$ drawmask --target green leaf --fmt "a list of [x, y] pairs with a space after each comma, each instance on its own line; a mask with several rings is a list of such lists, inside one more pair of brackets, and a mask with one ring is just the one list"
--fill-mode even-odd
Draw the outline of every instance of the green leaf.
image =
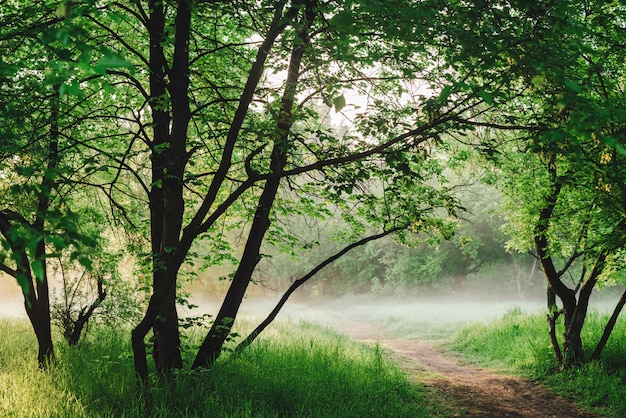
[[29, 236], [27, 240], [27, 246], [31, 256], [35, 255], [37, 250], [37, 246], [39, 243], [43, 238], [41, 235], [35, 232], [32, 232], [32, 235]]
[[450, 85], [446, 85], [442, 90], [440, 94], [438, 99], [442, 101], [447, 101], [448, 98], [452, 90], [452, 86]]
[[335, 109], [336, 112], [340, 112], [345, 106], [346, 104], [345, 96], [344, 98], [343, 94], [339, 96], [334, 98], [333, 101], [333, 105]]
[[[23, 274], [17, 274], [16, 277], [18, 284], [21, 288], [24, 295], [28, 294], [30, 290], [30, 284], [28, 278]], [[25, 299], [27, 303], [29, 303], [29, 299]]]
[[575, 92], [576, 93], [580, 93], [582, 92], [582, 88], [575, 82], [570, 80], [565, 80], [564, 83], [566, 87], [570, 90]]
[[80, 83], [76, 80], [73, 80], [70, 84], [64, 83], [60, 86], [59, 91], [60, 96], [69, 95], [80, 97], [83, 95], [82, 91], [80, 87]]
[[132, 67], [132, 64], [126, 60], [120, 55], [116, 53], [109, 52], [102, 57], [97, 63], [96, 66], [100, 66], [105, 68], [128, 67]]
[[78, 262], [84, 267], [88, 270], [90, 271], [93, 269], [93, 265], [91, 260], [88, 258], [84, 256], [80, 256], [78, 259]]
[[494, 102], [493, 95], [490, 93], [484, 90], [480, 90], [479, 92], [479, 96], [490, 106], [494, 104]]
[[42, 281], [44, 280], [44, 268], [43, 264], [41, 260], [34, 260], [31, 264], [32, 271], [35, 276], [37, 280]]
[[31, 166], [27, 166], [18, 171], [22, 176], [26, 177], [30, 177], [34, 174], [35, 170], [35, 167]]
[[66, 241], [62, 238], [57, 236], [49, 236], [47, 240], [55, 249], [60, 250], [68, 247], [68, 245]]
[[348, 33], [354, 30], [354, 26], [355, 20], [354, 16], [350, 13], [346, 11], [342, 11], [337, 14], [330, 20], [330, 24], [340, 32]]

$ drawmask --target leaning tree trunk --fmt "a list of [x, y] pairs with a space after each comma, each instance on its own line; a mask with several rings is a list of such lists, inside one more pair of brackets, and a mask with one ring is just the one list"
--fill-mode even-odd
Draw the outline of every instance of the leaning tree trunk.
[[353, 249], [384, 237], [404, 229], [409, 225], [398, 227], [394, 227], [381, 233], [366, 237], [358, 241], [348, 245], [335, 254], [329, 257], [315, 267], [307, 274], [293, 282], [270, 313], [245, 339], [240, 342], [234, 350], [235, 354], [239, 354], [254, 342], [255, 339], [272, 323], [291, 295], [301, 286], [314, 276], [321, 270], [341, 257]]
[[[210, 367], [221, 353], [223, 345], [228, 337], [248, 286], [253, 272], [260, 258], [260, 249], [266, 232], [270, 225], [270, 211], [277, 194], [281, 178], [277, 177], [266, 181], [265, 186], [258, 202], [253, 222], [241, 260], [233, 278], [220, 310], [216, 316], [212, 326], [199, 349], [193, 364], [192, 368]], [[272, 151], [271, 166], [272, 172], [276, 174], [282, 171], [286, 163], [286, 146], [281, 146], [277, 143]]]
[[260, 258], [260, 249], [265, 235], [270, 225], [270, 212], [277, 195], [280, 184], [280, 174], [284, 169], [290, 147], [289, 134], [293, 121], [292, 111], [300, 72], [301, 61], [308, 43], [309, 37], [308, 32], [315, 15], [315, 1], [305, 1], [299, 4], [306, 6], [296, 34], [290, 59], [289, 68], [277, 124], [278, 131], [271, 155], [270, 170], [275, 176], [268, 179], [258, 201], [253, 223], [251, 227], [243, 254], [221, 308], [216, 317], [212, 326], [199, 349], [193, 364], [192, 368], [210, 367], [219, 356], [231, 330], [254, 270]]
[[626, 289], [621, 295], [619, 300], [609, 320], [606, 325], [602, 336], [595, 348], [589, 360], [599, 360], [602, 352], [613, 330], [619, 316], [623, 308], [626, 303]]

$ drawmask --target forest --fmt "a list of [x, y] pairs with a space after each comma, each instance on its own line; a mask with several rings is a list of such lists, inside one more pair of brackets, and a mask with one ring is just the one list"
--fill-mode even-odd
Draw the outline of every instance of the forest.
[[[293, 300], [322, 300], [356, 294], [385, 299], [454, 297], [471, 290], [490, 298], [539, 299], [544, 303], [542, 340], [550, 347], [554, 372], [563, 377], [602, 358], [626, 299], [623, 289], [626, 248], [626, 6], [620, 0], [450, 0], [134, 0], [128, 1], [10, 0], [0, 6], [0, 282], [20, 289], [37, 367], [49, 372], [64, 361], [67, 346], [81, 350], [81, 342], [115, 330], [127, 345], [125, 369], [140, 386], [173, 398], [177, 389], [169, 384], [182, 376], [200, 382], [226, 358], [237, 358], [257, 344], [283, 307]], [[267, 317], [247, 326], [239, 313], [249, 299], [263, 299], [268, 293], [282, 295]], [[594, 314], [591, 296], [604, 289], [615, 294], [610, 311], [593, 336], [583, 327]], [[194, 294], [219, 306], [211, 315], [183, 316], [180, 309], [193, 309]]]

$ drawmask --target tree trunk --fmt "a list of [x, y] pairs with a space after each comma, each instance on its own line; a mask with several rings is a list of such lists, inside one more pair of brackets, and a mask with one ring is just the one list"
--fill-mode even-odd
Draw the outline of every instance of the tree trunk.
[[583, 327], [587, 314], [590, 297], [600, 275], [604, 269], [607, 253], [601, 252], [596, 261], [594, 266], [589, 275], [581, 287], [577, 305], [570, 321], [566, 321], [566, 329], [563, 347], [564, 355], [563, 360], [563, 364], [566, 368], [585, 361], [583, 346], [581, 335]]
[[[153, 137], [151, 145], [152, 181], [148, 197], [150, 209], [150, 238], [152, 258], [152, 294], [145, 314], [140, 323], [133, 329], [131, 339], [136, 373], [142, 381], [147, 382], [148, 376], [148, 366], [146, 358], [146, 351], [145, 338], [149, 331], [155, 326], [157, 317], [164, 311], [164, 321], [169, 321], [168, 313], [164, 306], [171, 306], [171, 297], [169, 303], [165, 300], [171, 294], [168, 290], [170, 286], [175, 289], [176, 285], [165, 277], [165, 266], [161, 256], [163, 240], [163, 230], [165, 226], [165, 197], [163, 184], [167, 166], [167, 150], [169, 146], [170, 128], [171, 117], [167, 109], [167, 62], [163, 48], [166, 39], [165, 30], [165, 12], [162, 1], [151, 0], [148, 6], [150, 13], [148, 24], [148, 30], [150, 37], [149, 77], [150, 85], [150, 97], [149, 102], [152, 115], [152, 125]], [[153, 356], [156, 366], [160, 368], [160, 350], [156, 343], [153, 349]], [[164, 335], [170, 335], [165, 331], [159, 333], [158, 325], [155, 334]]]
[[[270, 225], [270, 211], [277, 194], [281, 179], [277, 177], [266, 181], [265, 186], [258, 202], [252, 226], [247, 239], [243, 254], [224, 300], [221, 308], [216, 317], [212, 326], [199, 349], [193, 364], [191, 368], [210, 367], [221, 353], [223, 345], [228, 337], [251, 278], [253, 272], [260, 259], [260, 248], [266, 233]], [[277, 141], [272, 152], [271, 167], [273, 173], [280, 173], [283, 169], [286, 162], [286, 156], [287, 147]]]
[[51, 331], [51, 325], [49, 308], [46, 313], [46, 307], [41, 302], [36, 302], [35, 305], [30, 307], [26, 306], [26, 311], [36, 336], [38, 344], [38, 363], [40, 368], [46, 368], [55, 361], [55, 357], [54, 352]]
[[[536, 225], [534, 231], [534, 236], [535, 246], [539, 260], [541, 266], [547, 281], [547, 291], [548, 307], [551, 312], [556, 313], [556, 301], [554, 295], [558, 295], [563, 303], [563, 307], [562, 312], [565, 318], [566, 328], [571, 319], [571, 316], [576, 306], [576, 300], [574, 292], [562, 283], [553, 261], [549, 253], [548, 246], [547, 232], [552, 214], [556, 205], [561, 186], [560, 184], [556, 183], [554, 192], [546, 198], [546, 204], [541, 211]], [[553, 322], [549, 321], [550, 325], [550, 333], [555, 355], [561, 364], [563, 356], [559, 348], [558, 343], [554, 344], [555, 340], [553, 336], [557, 316], [553, 315]]]
[[548, 314], [547, 318], [549, 326], [549, 332], [551, 344], [556, 358], [559, 365], [563, 364], [563, 358], [559, 343], [556, 334], [556, 326], [558, 318], [561, 314], [558, 310], [551, 313], [553, 314]]
[[558, 308], [556, 298], [556, 294], [552, 288], [548, 285], [546, 289], [547, 303], [547, 307], [549, 312], [557, 312]]
[[[163, 46], [166, 37], [164, 8], [162, 2], [152, 1], [150, 7], [151, 13], [149, 22], [150, 42], [150, 92], [154, 134], [152, 145], [152, 185], [150, 193], [151, 236], [153, 271], [153, 291], [148, 308], [141, 323], [133, 330], [132, 342], [135, 359], [135, 371], [146, 382], [148, 374], [144, 340], [151, 327], [154, 332], [153, 358], [158, 372], [164, 374], [175, 368], [182, 368], [182, 361], [176, 304], [177, 276], [183, 257], [177, 257], [184, 212], [183, 179], [188, 157], [186, 149], [188, 126], [191, 117], [188, 94], [189, 78], [188, 60], [189, 54], [188, 48], [191, 19], [191, 6], [186, 0], [179, 0], [177, 4], [175, 24], [173, 65], [167, 73], [167, 63]], [[168, 87], [172, 114], [167, 113], [163, 98], [168, 97]]]
[[84, 306], [80, 311], [77, 318], [74, 320], [71, 318], [69, 309], [65, 313], [67, 321], [63, 321], [64, 334], [63, 334], [69, 346], [76, 346], [82, 334], [83, 330], [93, 315], [96, 310], [106, 298], [106, 292], [104, 288], [103, 278], [99, 277], [97, 283], [98, 297], [88, 306]]
[[176, 307], [176, 285], [171, 283], [165, 295], [156, 306], [156, 315], [153, 324], [154, 340], [153, 355], [157, 370], [160, 374], [165, 375], [169, 373], [172, 369], [178, 369], [182, 368], [182, 357], [180, 349], [180, 337], [178, 323], [178, 317]]
[[[554, 337], [551, 337], [556, 358], [562, 360], [561, 365], [565, 362], [569, 363], [582, 352], [582, 344], [580, 340], [580, 334], [576, 334], [576, 328], [580, 318], [576, 316], [576, 321], [572, 324], [577, 306], [576, 292], [565, 285], [560, 279], [561, 275], [557, 270], [549, 251], [548, 232], [551, 220], [562, 185], [557, 179], [553, 158], [548, 163], [548, 170], [552, 176], [554, 188], [553, 192], [546, 197], [545, 204], [539, 214], [539, 218], [534, 229], [534, 236], [535, 246], [540, 263], [548, 284], [548, 307], [552, 312], [556, 312], [556, 302], [552, 297], [551, 291], [561, 299], [563, 306], [561, 311], [564, 317], [565, 329], [565, 338], [562, 354], [558, 348], [558, 343], [554, 345]], [[550, 333], [554, 333], [554, 323], [551, 324]], [[554, 316], [555, 323], [557, 316]]]
[[626, 303], [626, 289], [621, 295], [619, 300], [609, 320], [606, 325], [602, 336], [595, 348], [589, 360], [599, 360], [602, 352], [612, 332], [618, 318], [618, 317]]
[[180, 350], [180, 339], [176, 301], [176, 289], [177, 275], [180, 267], [175, 254], [178, 250], [184, 213], [184, 200], [183, 196], [184, 174], [188, 158], [186, 146], [187, 142], [188, 126], [191, 117], [188, 94], [189, 80], [189, 71], [188, 67], [189, 55], [188, 47], [190, 35], [191, 13], [191, 6], [187, 0], [178, 0], [177, 4], [174, 40], [174, 52], [171, 69], [169, 73], [169, 88], [172, 112], [171, 125], [171, 133], [168, 138], [166, 174], [162, 180], [163, 194], [163, 206], [162, 233], [159, 251], [159, 267], [165, 271], [159, 272], [154, 286], [163, 286], [159, 291], [164, 296], [157, 305], [157, 317], [153, 327], [155, 339], [154, 353], [158, 372], [166, 373], [175, 368], [182, 368], [182, 358]]
[[[152, 0], [150, 6], [151, 13], [149, 27], [151, 41], [150, 46], [150, 71], [151, 105], [153, 117], [154, 140], [152, 150], [153, 186], [150, 193], [151, 231], [153, 262], [155, 267], [153, 292], [143, 319], [132, 332], [132, 343], [136, 375], [147, 383], [148, 373], [146, 354], [145, 337], [158, 318], [167, 318], [168, 325], [156, 325], [159, 343], [155, 352], [159, 358], [156, 362], [163, 367], [178, 362], [167, 361], [159, 354], [168, 351], [167, 358], [179, 351], [178, 333], [175, 327], [176, 276], [194, 239], [211, 225], [203, 221], [218, 195], [221, 184], [227, 176], [235, 143], [258, 84], [263, 74], [263, 68], [269, 52], [276, 38], [284, 29], [298, 9], [292, 6], [287, 14], [283, 15], [284, 0], [277, 4], [273, 20], [265, 40], [259, 47], [256, 60], [252, 67], [226, 140], [220, 164], [202, 204], [176, 245], [162, 246], [165, 234], [172, 238], [175, 227], [164, 222], [172, 215], [165, 212], [165, 197], [163, 188], [164, 170], [168, 163], [181, 163], [182, 159], [171, 158], [170, 150], [162, 145], [169, 145], [169, 115], [163, 108], [161, 98], [167, 95], [166, 64], [162, 46], [165, 20], [162, 2]], [[179, 110], [188, 106], [188, 97], [183, 97], [179, 89], [182, 84], [175, 85], [172, 78], [172, 107], [175, 111], [175, 116], [179, 116]], [[184, 118], [172, 122], [174, 141], [180, 140], [178, 134], [185, 125], [181, 122]], [[186, 67], [181, 67], [180, 62], [178, 67], [171, 70], [178, 76], [187, 74]], [[169, 202], [172, 209], [183, 208], [182, 201], [176, 199]], [[177, 32], [189, 26], [181, 17], [182, 26], [177, 28]], [[185, 44], [178, 52], [188, 54]], [[167, 185], [173, 190], [178, 186], [172, 182]], [[164, 230], [166, 224], [169, 228], [169, 235]], [[188, 79], [178, 80], [182, 83], [188, 83]], [[167, 266], [165, 273], [161, 266]], [[180, 103], [181, 97], [186, 103]], [[187, 65], [187, 57], [183, 64]]]
[[31, 264], [40, 263], [40, 278], [35, 273], [33, 289], [31, 270], [24, 247], [22, 261], [22, 274], [27, 274], [31, 283], [29, 295], [26, 301], [26, 309], [38, 341], [38, 362], [40, 367], [44, 368], [55, 359], [51, 333], [51, 319], [49, 289], [46, 262], [46, 222], [50, 206], [51, 195], [56, 186], [56, 180], [59, 163], [59, 129], [58, 120], [60, 108], [60, 95], [58, 86], [54, 86], [52, 99], [50, 119], [50, 140], [48, 148], [48, 160], [46, 171], [42, 177], [35, 220], [32, 226], [33, 231], [40, 237], [35, 247], [35, 254], [31, 254]]
[[[258, 202], [253, 223], [251, 227], [243, 254], [221, 308], [216, 317], [212, 326], [199, 349], [193, 364], [192, 368], [210, 367], [221, 353], [224, 344], [230, 332], [254, 270], [260, 259], [260, 248], [266, 233], [270, 225], [270, 212], [278, 192], [281, 177], [277, 176], [267, 180]], [[277, 124], [278, 131], [271, 154], [270, 169], [272, 174], [279, 174], [283, 171], [287, 161], [288, 151], [290, 147], [289, 134], [293, 120], [292, 110], [300, 71], [301, 61], [308, 43], [308, 31], [315, 15], [314, 7], [316, 3], [308, 1], [303, 3], [306, 7], [294, 41], [286, 83]]]
[[[16, 262], [15, 270], [8, 269], [4, 270], [13, 276], [18, 282], [22, 290], [26, 312], [38, 342], [38, 367], [45, 368], [54, 361], [54, 353], [51, 332], [51, 321], [48, 283], [46, 269], [45, 248], [43, 240], [43, 230], [35, 229], [34, 225], [30, 225], [24, 217], [14, 212], [2, 211], [0, 215], [0, 232], [5, 238], [10, 247]], [[28, 255], [24, 244], [30, 237], [17, 237], [11, 232], [15, 224], [19, 224], [42, 237], [36, 246], [35, 254]], [[30, 259], [40, 264], [41, 277], [35, 277], [31, 265]], [[43, 227], [43, 221], [36, 221], [38, 227]], [[46, 199], [40, 197], [40, 208]]]

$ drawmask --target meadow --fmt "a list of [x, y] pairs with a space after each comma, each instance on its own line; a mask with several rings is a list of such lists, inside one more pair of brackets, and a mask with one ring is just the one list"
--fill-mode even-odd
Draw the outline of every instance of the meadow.
[[[142, 388], [134, 377], [128, 330], [113, 330], [102, 325], [92, 328], [78, 347], [68, 347], [60, 338], [57, 342], [57, 364], [46, 371], [38, 370], [35, 358], [35, 340], [28, 323], [22, 319], [0, 319], [0, 417], [350, 417], [373, 416], [402, 417], [455, 416], [454, 402], [433, 390], [418, 383], [390, 360], [387, 352], [376, 343], [362, 344], [331, 329], [330, 325], [362, 319], [392, 338], [430, 340], [454, 357], [468, 363], [531, 379], [599, 414], [612, 417], [626, 416], [626, 322], [619, 320], [600, 360], [569, 371], [558, 371], [547, 335], [546, 315], [534, 306], [528, 310], [492, 305], [479, 310], [466, 303], [456, 306], [473, 313], [454, 316], [450, 307], [442, 304], [396, 304], [383, 310], [367, 309], [364, 304], [343, 305], [341, 310], [329, 305], [323, 307], [327, 319], [314, 322], [302, 319], [313, 315], [309, 308], [293, 307], [289, 317], [272, 325], [253, 345], [236, 357], [227, 352], [210, 371], [194, 372], [182, 369], [170, 379], [156, 380]], [[583, 335], [588, 354], [600, 335], [607, 318], [607, 313], [590, 312]], [[184, 343], [185, 353], [189, 355], [202, 336], [202, 330], [188, 330]], [[241, 334], [256, 324], [244, 319], [239, 324]]]
[[[173, 378], [154, 383], [147, 387], [139, 387], [133, 373], [128, 333], [106, 329], [93, 329], [86, 340], [77, 347], [68, 347], [59, 341], [57, 345], [57, 365], [46, 371], [37, 369], [32, 332], [25, 321], [0, 320], [0, 416], [7, 417], [287, 417], [407, 416], [420, 417], [448, 414], [428, 390], [411, 384], [402, 371], [388, 360], [378, 346], [366, 346], [321, 326], [305, 322], [277, 324], [238, 357], [225, 355], [210, 371], [197, 372], [179, 371]], [[194, 345], [197, 336], [192, 333], [186, 340], [186, 345]]]

